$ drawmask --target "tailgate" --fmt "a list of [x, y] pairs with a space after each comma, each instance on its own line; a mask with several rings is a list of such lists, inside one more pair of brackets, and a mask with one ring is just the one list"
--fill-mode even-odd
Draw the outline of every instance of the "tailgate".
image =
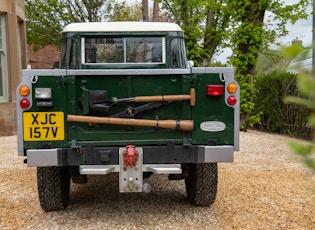
[[[182, 131], [179, 127], [182, 121], [191, 121], [192, 116], [191, 111], [190, 100], [186, 97], [181, 100], [168, 100], [168, 96], [189, 96], [191, 88], [191, 76], [187, 70], [132, 70], [128, 70], [110, 71], [109, 70], [101, 71], [76, 70], [67, 72], [74, 77], [74, 83], [68, 86], [69, 101], [73, 101], [72, 106], [69, 106], [68, 114], [95, 118], [95, 117], [117, 122], [113, 123], [109, 122], [102, 123], [101, 121], [89, 120], [81, 122], [69, 122], [68, 127], [69, 132], [68, 139], [72, 146], [75, 145], [84, 146], [92, 142], [96, 146], [117, 146], [129, 144], [145, 145], [160, 144], [165, 144], [169, 142], [178, 144], [189, 143], [191, 139], [191, 131]], [[167, 121], [174, 125], [169, 128], [165, 128], [162, 124]], [[133, 125], [125, 121], [134, 121], [138, 125]], [[135, 98], [141, 98], [142, 100], [131, 100]], [[162, 100], [155, 100], [159, 98]]]

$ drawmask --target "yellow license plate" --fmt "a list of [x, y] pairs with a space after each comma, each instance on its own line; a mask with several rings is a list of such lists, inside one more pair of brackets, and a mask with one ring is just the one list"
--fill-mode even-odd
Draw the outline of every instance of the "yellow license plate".
[[24, 141], [47, 141], [64, 140], [64, 112], [24, 112], [23, 115]]

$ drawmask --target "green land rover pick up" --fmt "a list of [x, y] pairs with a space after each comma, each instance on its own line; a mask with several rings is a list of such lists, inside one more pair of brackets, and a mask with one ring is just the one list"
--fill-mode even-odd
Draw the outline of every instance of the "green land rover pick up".
[[239, 148], [239, 86], [235, 80], [233, 68], [192, 67], [192, 62], [187, 60], [183, 31], [178, 25], [171, 23], [133, 22], [108, 22], [106, 23], [76, 23], [66, 26], [62, 33], [59, 69], [31, 70], [22, 70], [21, 82], [16, 91], [17, 99], [18, 156], [26, 157], [25, 162], [31, 167], [37, 167], [37, 174], [39, 201], [44, 211], [51, 211], [65, 209], [69, 203], [70, 193], [70, 183], [87, 183], [89, 175], [119, 173], [119, 192], [150, 192], [151, 188], [145, 179], [154, 173], [159, 174], [168, 174], [170, 180], [185, 180], [188, 201], [195, 206], [204, 206], [212, 204], [216, 199], [218, 176], [217, 162], [232, 162], [234, 154]]

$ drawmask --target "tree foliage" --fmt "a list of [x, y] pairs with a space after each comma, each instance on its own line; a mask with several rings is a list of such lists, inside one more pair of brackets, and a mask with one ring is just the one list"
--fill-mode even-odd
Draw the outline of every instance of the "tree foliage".
[[34, 44], [36, 48], [50, 44], [58, 46], [61, 38], [60, 33], [64, 27], [66, 25], [73, 22], [86, 22], [109, 21], [137, 21], [141, 19], [141, 5], [138, 3], [129, 5], [125, 2], [120, 2], [113, 0], [34, 0], [29, 0], [25, 3], [27, 22], [27, 39], [29, 44]]
[[109, 12], [108, 15], [108, 21], [140, 21], [142, 17], [142, 5], [138, 2], [137, 2], [130, 4], [126, 4], [126, 2], [124, 2], [118, 3], [116, 2], [111, 5], [108, 6], [107, 12]]
[[[34, 44], [35, 49], [39, 48], [39, 46], [51, 45], [59, 46], [61, 37], [60, 34], [65, 25], [75, 22], [87, 22], [110, 21], [149, 21], [148, 5], [143, 10], [143, 5], [138, 1], [133, 2], [112, 0], [31, 0], [27, 0], [25, 5], [26, 9], [27, 23], [27, 38], [29, 44]], [[153, 21], [159, 21], [159, 1], [154, 2], [153, 17]], [[148, 3], [148, 0], [143, 1]]]
[[26, 8], [27, 26], [27, 39], [29, 44], [33, 44], [37, 46], [43, 46], [48, 44], [59, 45], [60, 41], [60, 37], [59, 33], [65, 25], [73, 21], [75, 21], [73, 16], [65, 10], [68, 7], [59, 0], [44, 1], [42, 0], [33, 0], [31, 1], [26, 1], [25, 8]]
[[223, 47], [227, 36], [227, 31], [229, 26], [230, 14], [230, 10], [224, 1], [206, 0], [191, 0], [187, 1], [183, 0], [163, 0], [162, 4], [165, 9], [169, 11], [170, 15], [173, 17], [175, 22], [181, 26], [185, 33], [187, 52], [188, 59], [193, 60], [196, 66], [201, 66], [199, 65], [207, 66], [209, 65], [216, 51], [218, 51], [219, 47]]
[[[309, 0], [300, 0], [297, 4], [287, 5], [283, 0], [191, 0], [187, 1], [181, 0], [163, 0], [163, 5], [170, 13], [174, 18], [175, 22], [181, 25], [185, 32], [186, 44], [188, 51], [188, 58], [194, 61], [196, 65], [203, 65], [208, 66], [218, 48], [224, 47], [228, 47], [232, 49], [233, 54], [230, 58], [230, 62], [236, 69], [236, 78], [239, 82], [241, 87], [241, 115], [243, 128], [247, 129], [248, 121], [255, 121], [259, 122], [258, 114], [252, 114], [255, 107], [253, 100], [253, 94], [255, 93], [254, 82], [254, 78], [258, 56], [260, 52], [271, 44], [275, 44], [277, 38], [287, 35], [286, 23], [290, 22], [294, 24], [299, 18], [306, 18], [306, 13], [305, 8], [310, 3]], [[266, 11], [271, 12], [267, 19], [266, 17]]]
[[[233, 17], [233, 35], [230, 39], [233, 54], [230, 60], [233, 65], [236, 69], [236, 78], [239, 82], [241, 86], [241, 97], [243, 102], [241, 105], [241, 124], [246, 131], [249, 124], [249, 120], [253, 120], [253, 116], [257, 118], [257, 114], [252, 114], [255, 107], [253, 100], [253, 95], [255, 92], [254, 83], [254, 79], [258, 57], [261, 50], [266, 49], [269, 45], [274, 43], [278, 37], [285, 36], [288, 32], [285, 26], [287, 22], [295, 23], [297, 19], [306, 17], [305, 8], [309, 2], [308, 0], [302, 0], [297, 4], [289, 5], [285, 5], [284, 2], [277, 0], [272, 1], [268, 0], [251, 0], [253, 1], [244, 0], [240, 1], [230, 0], [230, 7], [234, 9], [232, 19]], [[273, 12], [265, 24], [265, 20], [266, 11]], [[276, 21], [276, 27], [267, 27], [268, 23], [272, 21]]]

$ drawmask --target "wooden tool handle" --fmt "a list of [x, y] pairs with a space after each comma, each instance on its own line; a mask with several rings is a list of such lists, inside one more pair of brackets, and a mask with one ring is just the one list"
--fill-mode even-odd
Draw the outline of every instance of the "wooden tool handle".
[[190, 95], [159, 95], [157, 96], [140, 96], [134, 97], [134, 102], [153, 102], [170, 101], [177, 101], [190, 100]]
[[196, 102], [196, 95], [195, 90], [196, 89], [192, 88], [190, 90], [190, 106], [195, 106]]
[[195, 102], [196, 98], [195, 94], [195, 90], [196, 89], [192, 88], [190, 90], [190, 95], [167, 95], [149, 96], [138, 96], [131, 99], [130, 101], [137, 102], [155, 102], [172, 101], [179, 101], [190, 100], [190, 104], [191, 106], [195, 106]]
[[140, 119], [120, 118], [100, 117], [88, 116], [72, 115], [68, 115], [67, 117], [67, 121], [70, 122], [76, 122], [97, 123], [108, 124], [121, 125], [138, 126], [153, 127], [171, 129], [186, 131], [192, 131], [193, 129], [193, 121], [191, 120], [156, 120]]

